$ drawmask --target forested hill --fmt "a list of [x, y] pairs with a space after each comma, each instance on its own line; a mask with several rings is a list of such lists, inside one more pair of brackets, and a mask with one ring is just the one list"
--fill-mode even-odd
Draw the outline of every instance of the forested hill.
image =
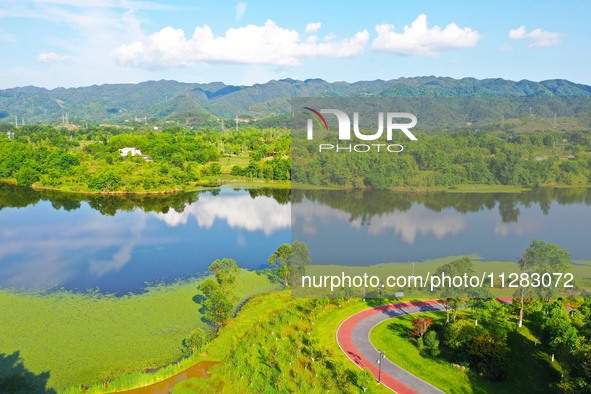
[[591, 97], [591, 86], [579, 84], [564, 80], [550, 80], [539, 82], [524, 80], [517, 82], [498, 78], [480, 80], [472, 78], [457, 79], [436, 77], [417, 77], [391, 80], [362, 81], [353, 83], [341, 82], [330, 83], [320, 79], [310, 79], [303, 81], [288, 79], [276, 80], [250, 86], [235, 86], [217, 82], [202, 84], [163, 80], [145, 82], [137, 84], [112, 84], [75, 88], [58, 88], [50, 90], [31, 86], [0, 90], [0, 122], [14, 122], [16, 116], [19, 123], [50, 123], [65, 120], [66, 113], [70, 122], [108, 122], [143, 121], [144, 117], [151, 119], [169, 119], [186, 123], [205, 122], [216, 122], [218, 117], [229, 119], [236, 117], [255, 119], [289, 113], [289, 97], [325, 96], [380, 97], [396, 96], [447, 97], [495, 96], [510, 97], [539, 96], [547, 97], [558, 96]]

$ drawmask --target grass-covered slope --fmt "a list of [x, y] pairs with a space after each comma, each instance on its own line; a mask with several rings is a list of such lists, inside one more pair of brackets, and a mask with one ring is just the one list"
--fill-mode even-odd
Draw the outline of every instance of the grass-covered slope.
[[[12, 355], [17, 351], [26, 369], [35, 374], [49, 372], [48, 387], [59, 390], [72, 386], [99, 384], [130, 372], [162, 367], [182, 357], [182, 340], [197, 327], [207, 328], [207, 323], [203, 321], [197, 279], [152, 289], [145, 294], [120, 297], [62, 292], [41, 295], [0, 290], [0, 355]], [[237, 283], [236, 293], [242, 301], [253, 295], [275, 289], [276, 285], [270, 282], [266, 275], [241, 270]]]

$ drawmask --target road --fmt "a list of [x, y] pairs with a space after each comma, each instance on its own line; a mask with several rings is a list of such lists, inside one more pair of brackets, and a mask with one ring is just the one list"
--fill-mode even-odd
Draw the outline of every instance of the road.
[[[346, 319], [339, 327], [337, 331], [337, 341], [341, 349], [349, 359], [361, 368], [366, 368], [373, 373], [376, 378], [378, 377], [378, 367], [379, 351], [370, 343], [369, 335], [372, 328], [384, 321], [399, 316], [424, 312], [442, 311], [445, 307], [433, 299], [432, 301], [419, 301], [385, 305], [362, 311]], [[444, 392], [396, 365], [386, 358], [381, 360], [381, 383], [400, 394], [418, 393], [423, 394], [442, 393]]]

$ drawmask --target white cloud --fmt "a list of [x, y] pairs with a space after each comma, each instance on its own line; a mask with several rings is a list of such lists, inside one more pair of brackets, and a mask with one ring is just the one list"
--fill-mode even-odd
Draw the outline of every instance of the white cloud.
[[495, 234], [500, 235], [504, 237], [508, 237], [513, 235], [520, 236], [530, 234], [534, 234], [540, 232], [543, 228], [543, 224], [538, 218], [533, 218], [521, 217], [518, 223], [496, 223], [494, 230]]
[[235, 10], [235, 16], [237, 21], [241, 20], [243, 17], [246, 11], [247, 7], [247, 3], [243, 2], [240, 2], [236, 5]]
[[354, 56], [362, 52], [369, 38], [367, 30], [356, 33], [353, 37], [341, 40], [325, 39], [319, 42], [315, 38], [302, 41], [297, 31], [280, 27], [273, 20], [267, 20], [263, 26], [251, 25], [227, 30], [224, 36], [215, 36], [209, 25], [197, 26], [191, 38], [186, 38], [183, 30], [166, 27], [142, 40], [118, 47], [113, 53], [115, 60], [120, 64], [155, 68], [160, 67], [179, 67], [191, 65], [200, 62], [218, 62], [252, 64], [297, 65], [304, 58], [329, 57], [340, 58]]
[[136, 245], [141, 240], [141, 235], [146, 226], [147, 216], [142, 214], [141, 217], [130, 226], [131, 233], [131, 237], [122, 244], [118, 251], [112, 255], [111, 259], [101, 260], [92, 259], [90, 262], [90, 271], [96, 276], [101, 277], [112, 271], [120, 271], [125, 265], [131, 261], [133, 251]]
[[499, 49], [503, 52], [509, 52], [513, 51], [513, 47], [508, 44], [503, 44]]
[[[18, 258], [19, 264], [15, 266], [10, 264], [6, 267], [0, 266], [0, 272], [5, 286], [20, 288], [44, 288], [63, 285], [68, 281], [80, 274], [86, 274], [88, 268], [94, 275], [101, 276], [110, 271], [119, 270], [130, 261], [133, 248], [139, 243], [158, 243], [162, 240], [150, 239], [142, 239], [141, 234], [146, 223], [145, 214], [136, 211], [120, 215], [116, 221], [109, 217], [104, 216], [93, 210], [87, 215], [80, 215], [66, 223], [24, 224], [8, 231], [0, 231], [0, 262], [9, 256], [13, 259]], [[95, 261], [92, 257], [114, 248], [119, 249], [109, 260]]]
[[[67, 86], [82, 86], [95, 83], [114, 82], [137, 82], [147, 79], [148, 72], [121, 67], [115, 63], [110, 55], [113, 49], [126, 41], [136, 41], [145, 36], [141, 28], [145, 16], [140, 17], [135, 14], [147, 15], [146, 11], [175, 9], [171, 6], [147, 1], [119, 0], [38, 0], [34, 1], [12, 1], [0, 7], [0, 19], [16, 21], [22, 19], [25, 24], [38, 23], [40, 33], [30, 37], [26, 35], [17, 37], [20, 45], [31, 53], [30, 58], [34, 63], [21, 64], [13, 69], [4, 68], [0, 82], [8, 86], [26, 85], [30, 84], [48, 87]], [[46, 56], [38, 58], [39, 52], [51, 52], [44, 45], [49, 45], [52, 51], [59, 55], [70, 54], [75, 61], [64, 62], [50, 76], [44, 71]]]
[[52, 52], [43, 52], [38, 55], [37, 60], [40, 62], [46, 63], [63, 62], [67, 61], [72, 60], [72, 56], [64, 55], [60, 55], [56, 53]]
[[562, 34], [555, 32], [545, 31], [539, 28], [529, 31], [523, 25], [515, 29], [511, 29], [509, 32], [509, 38], [514, 40], [527, 39], [528, 41], [528, 46], [534, 48], [546, 47], [560, 44], [562, 39]]
[[436, 56], [442, 51], [458, 48], [469, 47], [474, 47], [482, 37], [478, 32], [468, 27], [461, 28], [454, 23], [449, 24], [443, 29], [438, 26], [429, 28], [426, 14], [421, 14], [417, 18], [410, 26], [404, 26], [403, 33], [396, 33], [393, 25], [389, 24], [381, 24], [376, 26], [376, 31], [378, 35], [373, 42], [372, 48], [375, 50], [405, 55]]
[[187, 223], [192, 216], [200, 227], [211, 228], [217, 220], [225, 221], [229, 227], [249, 231], [261, 231], [266, 235], [270, 235], [279, 230], [288, 229], [291, 224], [291, 208], [289, 204], [282, 205], [270, 197], [258, 197], [254, 199], [248, 195], [230, 196], [201, 196], [198, 202], [187, 207], [181, 213], [171, 210], [166, 213], [154, 214], [157, 218], [163, 221], [168, 225], [174, 227]]
[[467, 225], [465, 219], [452, 214], [447, 215], [441, 212], [434, 212], [419, 205], [414, 206], [412, 210], [405, 212], [396, 211], [373, 216], [369, 218], [353, 218], [349, 213], [304, 199], [301, 203], [292, 205], [292, 212], [293, 226], [301, 229], [305, 235], [317, 235], [319, 224], [324, 225], [334, 223], [338, 226], [345, 223], [351, 228], [359, 230], [366, 229], [367, 234], [373, 236], [379, 236], [391, 231], [407, 244], [415, 244], [418, 234], [425, 236], [431, 234], [439, 239], [465, 231]]
[[318, 31], [321, 27], [321, 23], [319, 22], [315, 22], [313, 23], [308, 23], [306, 26], [306, 30], [305, 28], [306, 33], [312, 33]]
[[525, 26], [522, 25], [516, 29], [511, 29], [509, 32], [509, 38], [514, 39], [521, 39], [525, 37], [526, 35], [527, 30], [526, 30]]

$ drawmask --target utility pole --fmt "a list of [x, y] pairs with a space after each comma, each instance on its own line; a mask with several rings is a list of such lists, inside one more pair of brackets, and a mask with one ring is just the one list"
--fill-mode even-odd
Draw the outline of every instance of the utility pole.
[[18, 118], [16, 114], [15, 117], [15, 128], [18, 128]]
[[238, 130], [238, 117], [237, 115], [235, 119], [236, 121], [236, 125], [235, 128], [237, 132]]

